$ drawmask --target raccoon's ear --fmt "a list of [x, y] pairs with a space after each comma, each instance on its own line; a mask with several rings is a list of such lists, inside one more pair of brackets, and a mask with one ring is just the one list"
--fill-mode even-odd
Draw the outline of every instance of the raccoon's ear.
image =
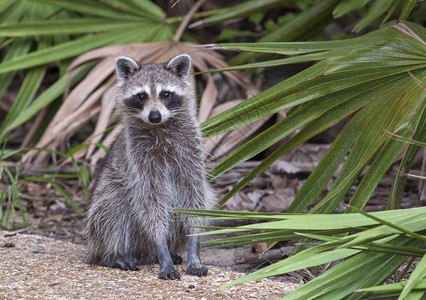
[[128, 57], [123, 56], [119, 56], [121, 57], [116, 58], [115, 62], [118, 84], [119, 84], [127, 79], [129, 75], [133, 73], [138, 70], [140, 68], [138, 63], [134, 60]]
[[167, 64], [165, 67], [174, 73], [178, 76], [184, 78], [188, 78], [190, 74], [191, 63], [191, 59], [189, 55], [185, 54], [184, 54], [173, 57]]

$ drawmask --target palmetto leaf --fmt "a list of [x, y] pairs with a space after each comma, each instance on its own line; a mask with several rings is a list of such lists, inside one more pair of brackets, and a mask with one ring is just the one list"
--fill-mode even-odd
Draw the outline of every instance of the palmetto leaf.
[[[304, 9], [291, 20], [277, 26], [278, 27], [265, 36], [259, 39], [258, 42], [294, 41], [299, 40], [308, 39], [318, 34], [323, 26], [333, 19], [331, 13], [338, 0], [326, 0], [324, 1], [314, 2], [312, 5]], [[238, 65], [246, 62], [250, 59], [260, 55], [253, 53], [255, 54], [241, 53], [230, 61]], [[250, 9], [250, 6], [254, 4], [254, 7], [259, 4], [262, 6], [270, 6], [285, 1], [251, 1], [248, 3], [241, 4], [246, 8]], [[228, 18], [236, 12], [234, 7], [228, 9], [229, 14], [227, 14]], [[195, 23], [198, 24], [206, 24], [202, 21]]]
[[77, 18], [73, 19], [60, 20], [41, 20], [24, 22], [4, 23], [0, 24], [0, 37], [25, 37], [60, 34], [76, 34], [107, 31], [113, 30], [118, 28], [123, 29], [147, 25], [139, 20], [134, 21], [114, 20], [103, 18]]
[[[426, 279], [426, 255], [424, 255], [411, 275], [400, 295], [401, 296], [397, 299], [405, 299], [412, 291], [414, 289], [424, 280]], [[424, 290], [423, 293], [425, 292]]]
[[163, 11], [150, 1], [144, 0], [139, 4], [135, 1], [105, 1], [83, 0], [30, 0], [37, 2], [57, 6], [72, 11], [83, 13], [89, 13], [92, 15], [114, 19], [139, 19], [142, 17], [154, 20], [160, 20], [164, 15]]
[[[220, 47], [275, 53], [284, 53], [289, 55], [300, 54], [298, 61], [310, 61], [313, 53], [321, 61], [313, 66], [221, 114], [210, 119], [203, 124], [204, 135], [209, 137], [246, 124], [286, 108], [297, 107], [284, 119], [256, 137], [219, 163], [211, 172], [211, 176], [215, 177], [241, 162], [250, 158], [297, 130], [302, 130], [292, 137], [249, 174], [223, 199], [223, 203], [269, 166], [274, 160], [297, 145], [317, 134], [352, 113], [357, 112], [333, 144], [318, 166], [313, 172], [289, 208], [289, 212], [300, 212], [313, 203], [348, 153], [350, 153], [329, 195], [315, 207], [314, 211], [331, 212], [341, 200], [360, 173], [379, 150], [385, 160], [377, 160], [364, 182], [351, 204], [358, 207], [363, 207], [383, 174], [394, 160], [404, 148], [404, 143], [393, 140], [387, 132], [401, 132], [407, 139], [415, 133], [425, 108], [424, 100], [425, 90], [421, 83], [425, 80], [426, 57], [424, 51], [426, 35], [423, 28], [409, 23], [399, 23], [351, 40], [323, 42], [288, 43], [225, 44]], [[288, 57], [277, 62], [282, 63], [294, 57]]]
[[[336, 215], [318, 214], [283, 214], [247, 212], [178, 210], [178, 212], [191, 216], [211, 216], [221, 219], [255, 219], [264, 220], [269, 218], [270, 221], [224, 229], [220, 228], [202, 234], [204, 235], [238, 233], [238, 236], [209, 241], [211, 243], [257, 242], [261, 241], [270, 243], [280, 240], [287, 240], [295, 237], [291, 233], [298, 232], [308, 237], [325, 241], [303, 251], [223, 286], [225, 287], [260, 278], [279, 275], [301, 269], [320, 265], [341, 259], [345, 260], [287, 296], [283, 299], [340, 299], [350, 294], [357, 289], [380, 284], [387, 278], [405, 261], [407, 256], [421, 257], [425, 255], [425, 250], [421, 249], [425, 239], [426, 226], [423, 221], [426, 216], [426, 207], [410, 209], [378, 212], [369, 214], [357, 213]], [[424, 276], [424, 264], [422, 260], [414, 273], [415, 277], [407, 288], [414, 287], [414, 292]], [[365, 294], [352, 294], [351, 299], [365, 298]], [[328, 237], [339, 232], [348, 234], [338, 237]], [[245, 231], [256, 232], [241, 236]]]
[[[404, 155], [400, 165], [398, 171], [396, 178], [392, 186], [388, 203], [388, 209], [394, 209], [400, 206], [401, 202], [405, 184], [407, 179], [407, 175], [418, 150], [421, 144], [408, 141], [410, 143]], [[414, 141], [418, 141], [426, 136], [426, 110], [423, 110], [423, 114], [420, 118], [420, 122], [418, 127], [413, 137]]]
[[[18, 57], [10, 61], [4, 63], [0, 65], [0, 74], [32, 67], [45, 64], [53, 61], [60, 60], [72, 57], [89, 50], [100, 47], [113, 44], [124, 44], [134, 42], [143, 42], [153, 40], [159, 37], [158, 33], [162, 28], [161, 24], [157, 24], [150, 22], [140, 22], [140, 23], [131, 27], [132, 28], [126, 27], [124, 32], [120, 28], [97, 34], [96, 36], [88, 35], [42, 50], [30, 53], [26, 55]], [[141, 26], [148, 28], [143, 31], [139, 30]]]
[[[329, 85], [331, 81], [344, 82], [341, 86], [335, 87], [334, 90], [345, 89], [345, 80], [352, 79], [347, 84], [351, 87], [363, 82], [363, 76], [368, 78], [372, 70], [386, 77], [401, 73], [406, 77], [408, 70], [422, 70], [425, 64], [423, 48], [423, 40], [411, 30], [411, 35], [404, 34], [402, 31], [407, 25], [395, 25], [365, 35], [361, 37], [349, 40], [322, 42], [267, 43], [243, 44], [220, 44], [220, 48], [291, 55], [317, 52], [318, 56], [313, 59], [311, 56], [301, 56], [296, 62], [304, 62], [324, 60], [318, 64], [294, 76], [281, 85], [272, 88], [243, 103], [235, 108], [208, 121], [203, 125], [206, 136], [217, 134], [229, 127], [227, 118], [231, 118], [230, 123], [234, 121], [234, 113], [238, 111], [245, 111], [270, 104], [274, 99], [292, 96], [291, 92], [302, 94], [304, 92], [310, 94], [315, 85], [311, 83], [307, 84], [306, 81], [313, 81], [323, 93], [330, 93], [326, 86], [318, 86], [325, 83]], [[245, 116], [233, 128], [252, 121], [251, 116]], [[274, 65], [284, 64], [288, 61], [293, 62], [293, 57], [275, 61]], [[393, 64], [407, 67], [397, 70], [391, 68]], [[424, 38], [424, 29], [411, 25], [421, 31]], [[247, 65], [226, 69], [247, 68]], [[401, 43], [402, 48], [396, 48], [397, 43]], [[283, 105], [286, 101], [282, 99], [279, 105]], [[282, 108], [278, 106], [273, 112]], [[227, 121], [222, 127], [218, 123], [222, 124]], [[355, 70], [359, 75], [353, 74]], [[415, 38], [420, 38], [416, 43]], [[303, 90], [309, 87], [309, 91]]]
[[253, 14], [253, 13], [265, 10], [282, 5], [284, 3], [289, 1], [287, 0], [250, 0], [252, 1], [247, 1], [243, 3], [235, 5], [235, 6], [227, 9], [221, 13], [209, 17], [200, 22], [197, 22], [197, 24], [214, 24], [226, 21], [232, 19], [239, 18]]
[[[357, 290], [356, 292], [370, 292], [371, 296], [368, 296], [364, 299], [380, 299], [379, 297], [386, 299], [397, 299], [401, 292], [407, 284], [407, 282], [396, 282], [398, 283], [393, 283], [379, 286], [369, 287]], [[421, 299], [426, 292], [426, 279], [423, 279], [415, 285], [405, 299]], [[404, 299], [400, 297], [399, 299]]]
[[[256, 224], [238, 226], [237, 230], [284, 230], [299, 231], [312, 229], [319, 230], [334, 230], [344, 228], [348, 231], [356, 228], [360, 229], [373, 226], [378, 226], [382, 224], [380, 219], [392, 222], [394, 224], [401, 223], [406, 224], [408, 219], [409, 223], [416, 227], [416, 232], [425, 226], [425, 224], [416, 224], [417, 220], [409, 220], [420, 218], [426, 214], [426, 207], [420, 208], [376, 212], [368, 214], [376, 217], [376, 219], [360, 214], [338, 214], [334, 215], [320, 214], [300, 214], [253, 212], [225, 211], [214, 211], [177, 209], [177, 211], [190, 216], [211, 216], [220, 219], [248, 219], [271, 220], [268, 222], [264, 222]], [[216, 232], [210, 231], [204, 235], [216, 234]]]

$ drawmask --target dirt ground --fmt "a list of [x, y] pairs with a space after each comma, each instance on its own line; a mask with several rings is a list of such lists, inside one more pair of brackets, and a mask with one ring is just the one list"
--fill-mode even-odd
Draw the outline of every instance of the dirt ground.
[[222, 285], [241, 277], [242, 273], [228, 271], [220, 268], [209, 266], [209, 274], [205, 277], [190, 276], [185, 274], [185, 264], [176, 267], [182, 276], [180, 280], [168, 281], [158, 279], [159, 265], [145, 265], [137, 272], [88, 265], [83, 262], [84, 246], [38, 235], [19, 234], [7, 232], [0, 232], [0, 255], [2, 259], [0, 266], [0, 271], [2, 275], [0, 287], [0, 299], [148, 299], [278, 299], [296, 288], [297, 284], [273, 281], [265, 279], [244, 283], [238, 286], [222, 289], [217, 289]]

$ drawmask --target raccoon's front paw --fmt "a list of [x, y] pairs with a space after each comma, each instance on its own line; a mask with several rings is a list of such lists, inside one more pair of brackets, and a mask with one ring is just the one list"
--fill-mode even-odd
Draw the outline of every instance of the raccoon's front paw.
[[171, 267], [167, 267], [161, 270], [158, 276], [159, 279], [170, 280], [180, 279], [181, 276], [180, 275], [172, 265]]
[[124, 270], [128, 270], [137, 271], [139, 270], [138, 265], [138, 261], [136, 258], [129, 256], [120, 255], [119, 257], [118, 255], [112, 263], [112, 267], [114, 268], [118, 268]]
[[195, 275], [199, 277], [204, 276], [205, 276], [208, 274], [208, 270], [205, 266], [199, 265], [188, 265], [186, 272], [187, 274], [191, 275]]

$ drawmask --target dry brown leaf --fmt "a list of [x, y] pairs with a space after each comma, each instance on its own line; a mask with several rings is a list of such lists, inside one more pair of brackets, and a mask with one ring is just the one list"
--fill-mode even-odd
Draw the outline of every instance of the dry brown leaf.
[[207, 83], [200, 102], [198, 121], [201, 123], [207, 120], [209, 115], [212, 111], [217, 99], [218, 92], [215, 86], [213, 78], [211, 76], [207, 76]]
[[255, 209], [259, 202], [253, 201], [247, 197], [247, 194], [243, 192], [239, 192], [226, 202], [225, 208], [228, 210], [249, 211], [255, 211]]
[[[212, 154], [216, 146], [220, 144], [226, 133], [225, 133], [218, 135], [205, 140], [204, 145], [206, 149], [207, 152], [210, 153], [210, 160], [215, 161], [213, 160], [218, 159], [214, 156]], [[212, 112], [211, 117], [217, 115], [222, 112], [223, 112], [232, 107], [242, 102], [242, 100], [234, 100], [232, 101], [226, 102], [214, 108]]]
[[[123, 126], [120, 124], [117, 126], [103, 139], [102, 144], [107, 147], [109, 148], [109, 147], [113, 142], [118, 134], [122, 131]], [[105, 153], [104, 149], [100, 148], [91, 156], [91, 159], [90, 164], [93, 166], [97, 164], [99, 160], [103, 158], [104, 157], [106, 153]]]
[[115, 104], [114, 98], [116, 89], [114, 85], [107, 90], [107, 91], [102, 98], [101, 111], [93, 134], [93, 138], [90, 141], [90, 145], [87, 150], [86, 159], [89, 159], [93, 152], [95, 148], [95, 143], [98, 143], [102, 138], [102, 134], [107, 128], [110, 122], [111, 117]]
[[[115, 93], [116, 87], [114, 85], [109, 87], [102, 97], [101, 105], [101, 109], [96, 126], [94, 132], [90, 137], [86, 139], [84, 143], [90, 145], [86, 148], [82, 148], [81, 150], [74, 154], [73, 159], [80, 159], [84, 157], [88, 160], [92, 155], [96, 147], [96, 143], [100, 142], [104, 135], [105, 130], [115, 122], [119, 119], [113, 116], [112, 117], [115, 106]], [[62, 163], [63, 166], [71, 162], [71, 157]], [[110, 147], [110, 143], [104, 146]]]
[[276, 190], [284, 187], [287, 186], [288, 182], [286, 181], [288, 181], [286, 177], [283, 177], [271, 174], [271, 184], [273, 189]]
[[260, 199], [266, 194], [266, 191], [265, 190], [255, 189], [254, 191], [250, 192], [247, 193], [247, 198], [250, 202], [251, 203], [259, 203]]
[[63, 220], [64, 216], [63, 214], [58, 214], [54, 215], [51, 215], [43, 219], [43, 221], [47, 223], [47, 222], [56, 221], [54, 222], [59, 222]]
[[48, 191], [48, 187], [47, 184], [42, 183], [38, 183], [28, 182], [27, 187], [29, 194], [31, 194], [33, 196], [39, 196], [43, 195]]
[[[251, 97], [256, 95], [260, 92], [259, 91], [254, 85], [245, 78], [239, 72], [235, 71], [229, 71], [224, 73], [225, 76], [227, 76], [234, 81], [239, 85], [245, 89], [246, 93], [246, 97]], [[209, 57], [209, 62], [213, 67], [217, 69], [229, 67], [229, 66], [220, 56], [216, 55], [212, 55], [210, 56]], [[216, 52], [211, 52], [214, 53]]]
[[[212, 76], [206, 74], [202, 77], [207, 81], [206, 86], [201, 99], [200, 102], [198, 119], [200, 123], [207, 120], [215, 104], [217, 99], [218, 92], [214, 83]], [[193, 60], [193, 65], [200, 70], [207, 70], [208, 68], [203, 58], [195, 57]]]
[[46, 106], [43, 109], [38, 112], [32, 125], [29, 131], [26, 133], [24, 138], [20, 146], [21, 149], [29, 146], [34, 136], [46, 115], [47, 111], [48, 111]]
[[281, 173], [292, 174], [301, 173], [299, 172], [303, 171], [294, 164], [290, 162], [285, 161], [281, 159], [277, 160], [276, 160], [270, 167], [273, 173]]
[[265, 241], [264, 243], [257, 243], [253, 245], [253, 247], [256, 253], [263, 253], [268, 249], [268, 245]]
[[114, 81], [111, 77], [107, 83], [103, 85], [89, 96], [86, 100], [83, 105], [75, 109], [61, 121], [60, 121], [52, 131], [55, 136], [60, 135], [63, 130], [79, 118], [79, 116], [89, 109], [95, 105], [98, 100], [112, 85]]

